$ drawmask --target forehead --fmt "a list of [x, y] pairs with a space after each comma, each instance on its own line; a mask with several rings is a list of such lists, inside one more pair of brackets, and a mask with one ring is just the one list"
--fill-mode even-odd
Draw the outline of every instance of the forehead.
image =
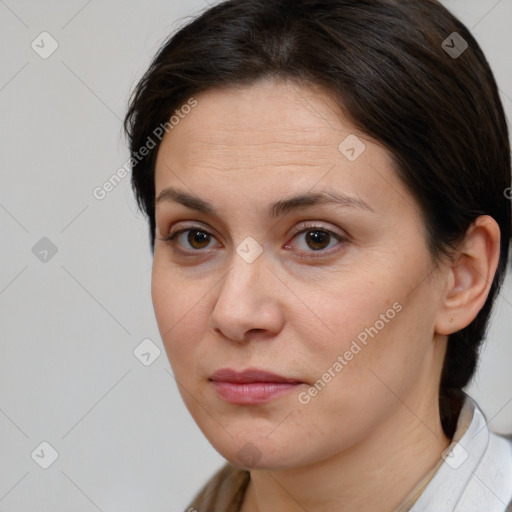
[[238, 146], [245, 148], [265, 144], [270, 148], [287, 143], [292, 151], [295, 147], [305, 149], [309, 146], [323, 146], [355, 130], [346, 121], [342, 121], [341, 112], [331, 96], [320, 89], [287, 81], [269, 79], [260, 81], [248, 86], [218, 88], [207, 91], [195, 97], [198, 105], [163, 139], [175, 138], [176, 145], [185, 141], [189, 143], [181, 148], [184, 156], [197, 156], [190, 144], [199, 147], [203, 144], [220, 148]]
[[[391, 188], [389, 192], [400, 195], [388, 199], [397, 201], [405, 193], [394, 172], [391, 157], [385, 149], [347, 121], [333, 98], [323, 90], [287, 81], [265, 80], [248, 86], [212, 89], [195, 96], [197, 104], [188, 114], [182, 115], [179, 122], [163, 139], [158, 152], [155, 171], [155, 185], [157, 197], [163, 188], [173, 185], [200, 188], [203, 195], [208, 196], [208, 190], [219, 192], [221, 188], [237, 189], [246, 194], [282, 195], [312, 189], [316, 184], [335, 187], [341, 192], [368, 196], [376, 186]], [[352, 162], [339, 149], [346, 139], [359, 141], [365, 151]], [[380, 200], [387, 200], [384, 191]]]

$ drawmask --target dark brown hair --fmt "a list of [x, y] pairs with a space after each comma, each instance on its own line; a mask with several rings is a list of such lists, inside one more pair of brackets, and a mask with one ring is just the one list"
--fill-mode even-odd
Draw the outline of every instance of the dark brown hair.
[[[510, 145], [506, 120], [495, 79], [481, 48], [466, 27], [436, 0], [228, 0], [209, 8], [180, 29], [165, 42], [133, 92], [125, 124], [133, 160], [132, 184], [139, 206], [148, 217], [153, 251], [155, 232], [155, 194], [154, 169], [159, 143], [143, 159], [137, 154], [158, 126], [164, 125], [175, 110], [195, 95], [212, 88], [248, 85], [267, 77], [282, 78], [321, 87], [331, 94], [346, 117], [363, 132], [382, 143], [394, 158], [397, 174], [417, 201], [423, 213], [428, 245], [434, 261], [454, 250], [478, 215], [491, 215], [501, 228], [500, 262], [486, 302], [472, 324], [450, 336], [441, 381], [440, 404], [443, 429], [451, 437], [455, 428], [453, 412], [448, 403], [449, 390], [460, 390], [467, 385], [476, 368], [479, 346], [485, 334], [492, 305], [505, 276], [511, 233], [511, 206], [504, 193], [511, 183]], [[463, 50], [464, 40], [469, 47], [460, 55], [447, 51], [452, 48]]]

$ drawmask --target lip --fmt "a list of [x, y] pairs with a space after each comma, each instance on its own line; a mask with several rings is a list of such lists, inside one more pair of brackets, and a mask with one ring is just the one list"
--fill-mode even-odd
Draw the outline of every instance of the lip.
[[296, 379], [289, 378], [266, 371], [257, 369], [248, 369], [238, 372], [230, 368], [221, 368], [211, 375], [210, 380], [216, 381], [236, 383], [253, 383], [257, 382], [276, 383], [300, 383], [302, 382]]
[[241, 405], [258, 404], [269, 402], [269, 401], [293, 390], [305, 383], [296, 379], [286, 377], [263, 370], [257, 369], [248, 369], [238, 372], [230, 368], [224, 368], [215, 372], [209, 379], [212, 383], [220, 397], [229, 403]]

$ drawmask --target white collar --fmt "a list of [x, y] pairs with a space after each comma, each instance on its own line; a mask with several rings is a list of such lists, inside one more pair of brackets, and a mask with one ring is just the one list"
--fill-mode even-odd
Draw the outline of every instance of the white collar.
[[444, 461], [409, 512], [505, 512], [508, 504], [512, 504], [512, 442], [490, 431], [484, 415], [476, 403], [466, 394], [464, 404], [460, 413], [452, 443], [443, 454]]

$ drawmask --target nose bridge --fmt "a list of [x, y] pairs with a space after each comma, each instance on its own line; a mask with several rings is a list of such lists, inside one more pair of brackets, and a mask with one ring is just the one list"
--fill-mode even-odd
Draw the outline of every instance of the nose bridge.
[[229, 271], [222, 287], [220, 300], [221, 298], [229, 302], [244, 303], [248, 300], [254, 301], [256, 291], [262, 291], [262, 279], [269, 278], [264, 276], [268, 263], [262, 247], [253, 239], [246, 239], [235, 248]]
[[275, 278], [269, 268], [269, 261], [260, 245], [256, 246], [255, 241], [246, 239], [236, 247], [229, 270], [221, 284], [221, 288], [211, 315], [211, 321], [212, 327], [221, 331], [230, 339], [241, 341], [248, 330], [274, 330], [279, 328], [280, 318], [274, 295], [271, 291], [273, 287], [268, 281]]

